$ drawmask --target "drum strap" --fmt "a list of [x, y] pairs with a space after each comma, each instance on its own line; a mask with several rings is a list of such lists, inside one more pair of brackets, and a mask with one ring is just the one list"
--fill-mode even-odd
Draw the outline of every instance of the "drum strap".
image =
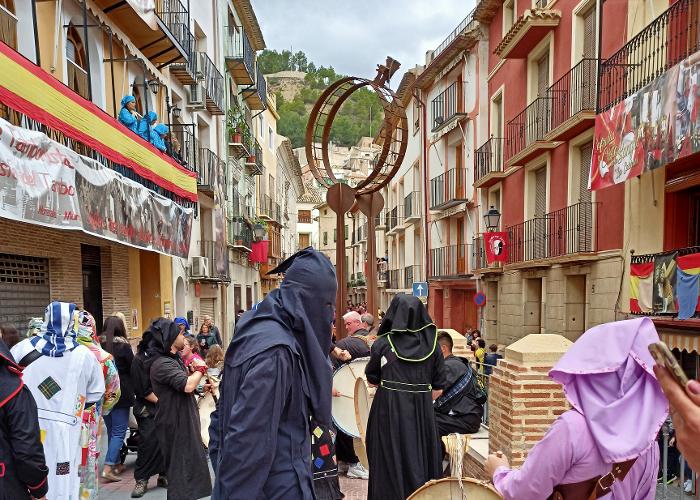
[[414, 384], [402, 382], [387, 380], [381, 380], [381, 387], [385, 389], [390, 390], [402, 392], [417, 393], [423, 393], [432, 391], [432, 384]]
[[595, 500], [609, 494], [614, 483], [618, 481], [623, 481], [628, 473], [636, 462], [636, 458], [625, 462], [615, 463], [612, 468], [611, 472], [603, 476], [586, 481], [577, 483], [560, 485], [554, 488], [554, 493], [547, 500]]

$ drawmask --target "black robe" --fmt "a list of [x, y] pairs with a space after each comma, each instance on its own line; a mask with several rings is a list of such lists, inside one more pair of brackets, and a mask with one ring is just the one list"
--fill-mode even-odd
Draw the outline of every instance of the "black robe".
[[[444, 361], [441, 352], [434, 347], [437, 333], [420, 301], [397, 296], [387, 312], [379, 337], [372, 346], [370, 360], [365, 371], [368, 382], [379, 386], [370, 411], [367, 429], [367, 452], [370, 470], [368, 500], [404, 500], [427, 482], [442, 477], [442, 456], [432, 399], [432, 390], [445, 389]], [[396, 321], [394, 314], [405, 316], [403, 321]], [[401, 330], [391, 334], [392, 318], [394, 328]], [[401, 311], [401, 307], [412, 311], [411, 315]], [[400, 306], [398, 312], [395, 303]]]

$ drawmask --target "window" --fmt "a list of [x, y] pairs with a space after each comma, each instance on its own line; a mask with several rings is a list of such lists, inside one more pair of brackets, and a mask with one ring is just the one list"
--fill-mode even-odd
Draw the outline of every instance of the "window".
[[311, 211], [309, 210], [299, 210], [298, 213], [298, 222], [301, 223], [311, 223]]
[[0, 30], [0, 40], [1, 40], [15, 50], [17, 49], [17, 19], [15, 12], [14, 4], [13, 0], [0, 0], [0, 15], [3, 21]]
[[413, 98], [412, 102], [413, 124], [413, 130], [414, 134], [418, 132], [420, 127], [420, 108], [419, 103], [417, 99]]
[[344, 232], [345, 240], [347, 240], [349, 235], [349, 231], [347, 223], [344, 227]]
[[333, 241], [334, 243], [337, 242], [337, 229], [334, 229], [333, 232]]
[[274, 151], [274, 132], [271, 126], [268, 129], [268, 137], [269, 147], [271, 151]]
[[68, 28], [66, 43], [66, 57], [68, 86], [85, 98], [89, 98], [87, 69], [85, 53], [83, 44], [77, 30], [73, 25]]
[[503, 138], [503, 116], [502, 112], [503, 108], [503, 95], [501, 91], [497, 95], [492, 98], [491, 109], [491, 120], [490, 124], [491, 128], [491, 136], [497, 138]]
[[515, 22], [516, 18], [516, 9], [515, 0], [507, 0], [503, 5], [503, 34], [505, 35], [512, 27]]
[[323, 242], [324, 246], [327, 246], [328, 244], [328, 233], [325, 231], [324, 230], [323, 237]]
[[327, 209], [324, 209], [324, 215], [327, 215], [328, 211]]

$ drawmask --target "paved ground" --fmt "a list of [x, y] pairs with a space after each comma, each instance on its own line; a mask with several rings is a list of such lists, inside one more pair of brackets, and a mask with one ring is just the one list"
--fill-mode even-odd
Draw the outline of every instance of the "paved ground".
[[[136, 455], [130, 454], [126, 461], [127, 469], [122, 476], [122, 481], [115, 483], [102, 483], [100, 487], [99, 500], [122, 500], [130, 498], [130, 494], [133, 489], [135, 483], [133, 477], [133, 467]], [[341, 475], [341, 488], [346, 496], [346, 500], [366, 500], [367, 481], [356, 479], [350, 479]], [[143, 498], [145, 500], [166, 500], [166, 490], [155, 487], [156, 479], [154, 476], [149, 483], [149, 490]]]

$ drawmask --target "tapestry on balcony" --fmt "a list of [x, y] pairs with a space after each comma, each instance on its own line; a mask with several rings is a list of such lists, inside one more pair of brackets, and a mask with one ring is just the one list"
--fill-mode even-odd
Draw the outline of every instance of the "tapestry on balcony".
[[700, 311], [700, 252], [677, 257], [677, 283], [676, 290], [678, 306], [678, 319], [684, 320], [693, 317], [696, 313]]
[[253, 242], [251, 252], [249, 256], [250, 262], [255, 263], [266, 263], [268, 259], [269, 240], [263, 240], [261, 241]]
[[656, 314], [672, 314], [677, 312], [676, 303], [676, 288], [677, 266], [676, 262], [677, 252], [666, 254], [659, 254], [654, 257], [654, 272], [652, 294], [653, 292], [653, 312]]
[[594, 148], [590, 176], [590, 190], [596, 190], [612, 186], [700, 151], [700, 96], [697, 92], [697, 83], [700, 79], [700, 53], [696, 53], [670, 69], [651, 83], [604, 112], [596, 116]]
[[485, 247], [487, 264], [491, 264], [497, 262], [507, 263], [509, 251], [509, 236], [507, 232], [485, 232], [484, 237]]

